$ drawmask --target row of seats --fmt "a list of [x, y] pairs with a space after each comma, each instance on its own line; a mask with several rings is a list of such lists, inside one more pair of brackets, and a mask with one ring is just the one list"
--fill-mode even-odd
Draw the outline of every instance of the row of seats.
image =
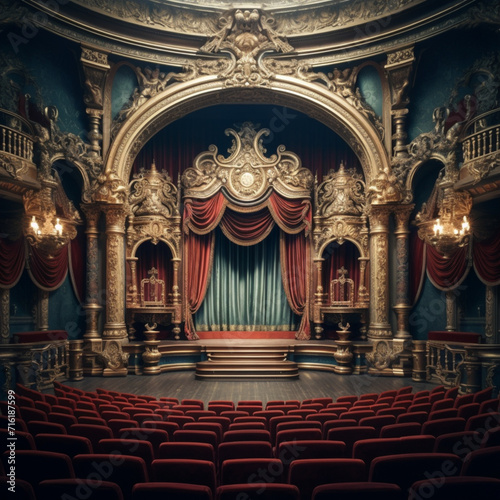
[[[213, 496], [221, 486], [242, 485], [251, 483], [286, 484], [294, 486], [299, 490], [301, 500], [311, 500], [316, 487], [330, 483], [386, 483], [395, 485], [404, 493], [418, 480], [433, 478], [440, 483], [444, 477], [482, 477], [486, 485], [490, 483], [485, 472], [496, 470], [500, 454], [500, 446], [470, 453], [463, 462], [457, 455], [448, 453], [409, 453], [383, 456], [373, 459], [369, 466], [361, 459], [334, 458], [300, 459], [291, 462], [285, 479], [283, 463], [276, 458], [251, 458], [226, 460], [222, 464], [219, 483], [214, 462], [197, 459], [157, 459], [152, 462], [150, 472], [141, 457], [113, 454], [84, 454], [71, 457], [61, 453], [38, 451], [17, 451], [16, 456], [16, 479], [28, 482], [32, 487], [39, 500], [52, 497], [44, 496], [44, 481], [80, 478], [80, 483], [87, 481], [97, 485], [104, 480], [119, 485], [124, 499], [134, 499], [134, 489], [136, 485], [150, 482], [195, 484], [208, 488]], [[81, 497], [76, 487], [71, 498]], [[4, 467], [7, 461], [7, 454], [3, 454]]]
[[[234, 482], [238, 477], [238, 461], [260, 467], [251, 473], [246, 469], [240, 477], [246, 483], [249, 477], [259, 480], [262, 476], [258, 471], [271, 471], [271, 483], [286, 486], [277, 481], [291, 481], [290, 475], [295, 468], [294, 481], [297, 481], [302, 498], [309, 498], [314, 492], [298, 480], [301, 461], [321, 460], [319, 467], [328, 466], [330, 472], [323, 475], [320, 484], [335, 471], [335, 467], [358, 467], [363, 464], [363, 473], [356, 481], [373, 484], [372, 466], [380, 458], [397, 456], [401, 458], [413, 450], [433, 456], [444, 453], [456, 457], [458, 471], [470, 476], [474, 470], [468, 463], [477, 463], [472, 452], [462, 465], [461, 460], [469, 452], [481, 447], [476, 454], [479, 457], [494, 450], [499, 429], [487, 430], [486, 423], [498, 425], [499, 417], [491, 410], [484, 415], [491, 420], [482, 422], [476, 418], [474, 428], [482, 426], [481, 430], [462, 430], [442, 436], [436, 431], [437, 436], [422, 434], [422, 427], [433, 422], [425, 411], [408, 411], [412, 405], [399, 408], [405, 410], [401, 415], [418, 416], [419, 412], [428, 418], [422, 421], [394, 422], [395, 415], [377, 415], [383, 409], [397, 409], [400, 402], [420, 399], [435, 399], [431, 404], [451, 399], [455, 404], [463, 397], [439, 387], [427, 394], [409, 393], [406, 387], [400, 395], [398, 391], [385, 391], [393, 394], [348, 396], [349, 400], [318, 398], [323, 401], [268, 402], [264, 411], [261, 401], [244, 401], [235, 406], [232, 402], [209, 402], [208, 407], [223, 406], [226, 410], [207, 414], [200, 400], [175, 400], [175, 398], [140, 397], [123, 393], [106, 394], [111, 390], [93, 393], [75, 390], [67, 386], [56, 387], [58, 393], [55, 397], [19, 387], [17, 429], [19, 438], [24, 437], [26, 453], [33, 453], [35, 449], [75, 458], [94, 456], [119, 457], [127, 462], [129, 453], [142, 460], [148, 478], [153, 480], [156, 489], [166, 476], [154, 475], [164, 461], [184, 463], [184, 472], [178, 470], [177, 479], [184, 473], [188, 482], [194, 480], [190, 471], [194, 463], [205, 462], [215, 471], [215, 480], [208, 486], [211, 495], [219, 495], [219, 490], [230, 486], [223, 483]], [[468, 401], [463, 405], [499, 402], [491, 397], [491, 389], [474, 394], [472, 402]], [[373, 405], [388, 405], [363, 418], [359, 413], [364, 411], [373, 411]], [[135, 490], [117, 481], [129, 499]], [[50, 424], [57, 424], [58, 434], [51, 433]], [[466, 424], [479, 415], [461, 418]], [[314, 474], [304, 474], [311, 478], [310, 485], [315, 486]], [[23, 439], [18, 439], [18, 450], [22, 451]], [[273, 409], [279, 407], [290, 407], [287, 411]], [[307, 411], [307, 413], [289, 413], [295, 410]], [[356, 416], [354, 419], [342, 415], [345, 413]], [[478, 468], [483, 477], [486, 469]], [[367, 422], [378, 426], [360, 425]], [[392, 398], [392, 403], [380, 400]], [[349, 477], [343, 474], [338, 475], [344, 479]], [[341, 407], [347, 411], [336, 412]], [[227, 467], [236, 467], [236, 472]], [[264, 478], [269, 486], [269, 477]], [[399, 486], [387, 485], [393, 489]]]

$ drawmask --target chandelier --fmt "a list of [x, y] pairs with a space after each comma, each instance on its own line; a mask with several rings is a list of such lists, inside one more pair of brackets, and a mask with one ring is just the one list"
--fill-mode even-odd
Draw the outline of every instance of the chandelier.
[[57, 251], [77, 236], [76, 225], [82, 222], [72, 203], [66, 196], [59, 179], [55, 173], [56, 177], [41, 178], [41, 189], [37, 191], [31, 190], [26, 192], [23, 198], [25, 210], [24, 234], [29, 244], [43, 251], [50, 258], [54, 258]]
[[446, 178], [438, 181], [428, 203], [423, 205], [421, 210], [416, 216], [416, 222], [419, 229], [418, 234], [421, 239], [435, 248], [445, 258], [449, 258], [457, 249], [468, 245], [471, 232], [469, 216], [472, 205], [470, 193], [453, 190], [453, 182]]

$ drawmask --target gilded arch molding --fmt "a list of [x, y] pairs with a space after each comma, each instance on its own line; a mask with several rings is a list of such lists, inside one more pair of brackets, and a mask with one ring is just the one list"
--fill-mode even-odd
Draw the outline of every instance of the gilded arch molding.
[[217, 76], [210, 75], [169, 86], [165, 91], [151, 98], [124, 122], [109, 151], [105, 164], [105, 174], [108, 178], [116, 176], [126, 182], [129, 177], [134, 159], [147, 141], [167, 125], [196, 110], [219, 104], [270, 104], [289, 107], [302, 112], [321, 122], [342, 137], [359, 158], [367, 185], [371, 182], [379, 172], [389, 168], [389, 161], [380, 136], [370, 121], [344, 99], [318, 84], [304, 81], [290, 76], [276, 75], [267, 86], [247, 88], [243, 87], [227, 88]]

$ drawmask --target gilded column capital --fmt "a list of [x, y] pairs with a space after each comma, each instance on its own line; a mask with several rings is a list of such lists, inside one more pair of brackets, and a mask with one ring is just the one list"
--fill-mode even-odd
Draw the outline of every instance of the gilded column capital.
[[409, 233], [409, 219], [415, 205], [413, 204], [405, 204], [394, 208], [394, 212], [396, 224], [396, 228], [395, 233], [398, 237]]
[[105, 214], [106, 218], [106, 234], [114, 233], [121, 234], [125, 234], [125, 226], [126, 218], [128, 214], [128, 206], [124, 204], [119, 205], [107, 205], [103, 206], [103, 210]]
[[84, 214], [85, 214], [85, 218], [87, 226], [86, 231], [87, 234], [94, 234], [98, 232], [98, 223], [101, 212], [100, 206], [93, 204], [82, 204], [80, 207]]
[[368, 214], [370, 226], [370, 234], [379, 233], [389, 233], [389, 217], [394, 208], [393, 206], [387, 205], [377, 205], [373, 204], [369, 207]]

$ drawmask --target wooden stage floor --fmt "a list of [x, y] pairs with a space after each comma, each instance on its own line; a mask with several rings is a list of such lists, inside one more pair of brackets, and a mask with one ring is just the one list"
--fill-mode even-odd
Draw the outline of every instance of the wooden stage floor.
[[[268, 400], [292, 399], [302, 400], [315, 397], [331, 397], [335, 400], [338, 396], [353, 394], [359, 395], [365, 393], [396, 389], [410, 385], [414, 387], [414, 391], [432, 389], [436, 385], [425, 382], [414, 382], [411, 378], [365, 375], [341, 375], [330, 372], [301, 369], [298, 379], [229, 379], [197, 380], [194, 369], [185, 371], [171, 371], [152, 376], [142, 375], [129, 375], [125, 377], [86, 377], [80, 381], [67, 381], [66, 384], [90, 391], [100, 388], [144, 395], [177, 397], [179, 400], [191, 398], [203, 400], [207, 404], [210, 400], [226, 399], [234, 401], [245, 400], [260, 400], [265, 404]], [[205, 339], [196, 341], [162, 341], [161, 345], [194, 345], [212, 347], [219, 346], [234, 347], [251, 346], [294, 346], [300, 344], [323, 346], [336, 344], [334, 340], [300, 341], [291, 339]], [[366, 344], [360, 340], [358, 344]]]

